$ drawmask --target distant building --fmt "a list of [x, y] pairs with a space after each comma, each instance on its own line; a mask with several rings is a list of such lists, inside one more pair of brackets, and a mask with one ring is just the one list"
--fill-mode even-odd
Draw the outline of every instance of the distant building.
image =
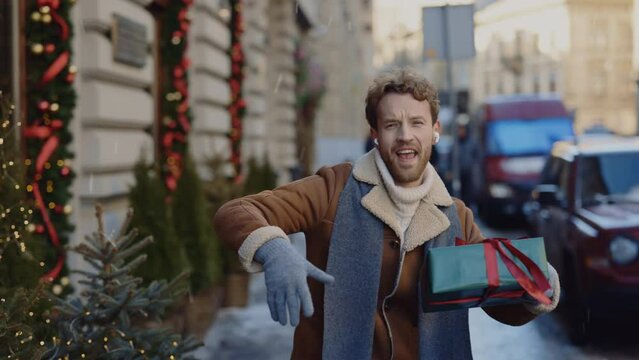
[[538, 0], [534, 1], [498, 0], [480, 9], [475, 16], [475, 40], [477, 52], [472, 95], [475, 104], [488, 96], [498, 94], [557, 92], [563, 97], [568, 107], [576, 110], [575, 124], [578, 132], [597, 124], [602, 124], [617, 132], [626, 134], [635, 133], [637, 128], [635, 97], [637, 67], [633, 68], [633, 0]]
[[367, 0], [351, 1], [301, 1], [300, 4], [315, 4], [315, 11], [308, 10], [307, 13], [314, 14], [314, 28], [310, 35], [315, 55], [326, 72], [326, 93], [322, 101], [315, 120], [316, 141], [315, 146], [315, 168], [357, 158], [363, 154], [367, 129], [364, 112], [364, 100], [367, 89], [373, 77], [373, 38], [372, 1]]

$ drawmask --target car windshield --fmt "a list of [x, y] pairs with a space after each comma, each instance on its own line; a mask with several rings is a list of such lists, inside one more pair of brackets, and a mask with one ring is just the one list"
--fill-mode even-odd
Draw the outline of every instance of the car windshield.
[[486, 140], [487, 151], [489, 155], [511, 156], [524, 155], [543, 155], [549, 153], [553, 143], [560, 140], [571, 139], [574, 134], [571, 118], [557, 117], [555, 118], [546, 118], [535, 120], [501, 120], [489, 122], [486, 129]]
[[593, 156], [584, 156], [579, 161], [581, 189], [581, 197], [582, 205], [585, 206], [615, 202], [639, 202], [639, 170], [639, 152], [628, 152], [626, 153], [612, 153]]

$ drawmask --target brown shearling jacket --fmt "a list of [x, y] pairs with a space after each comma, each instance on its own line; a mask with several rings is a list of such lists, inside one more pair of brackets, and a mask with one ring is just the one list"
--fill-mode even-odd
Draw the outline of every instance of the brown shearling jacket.
[[[373, 184], [374, 188], [361, 199], [363, 207], [374, 214], [385, 223], [381, 271], [375, 325], [373, 359], [390, 359], [390, 341], [383, 318], [384, 310], [387, 315], [393, 336], [394, 359], [415, 359], [418, 353], [417, 300], [417, 282], [423, 259], [423, 243], [433, 238], [449, 227], [448, 218], [435, 206], [450, 206], [455, 202], [465, 240], [472, 243], [484, 239], [474, 220], [472, 212], [461, 200], [451, 198], [441, 180], [429, 164], [430, 171], [436, 178], [428, 195], [422, 200], [406, 233], [404, 243], [400, 244], [391, 201], [385, 189], [370, 152], [359, 160], [354, 167], [350, 164], [341, 164], [320, 169], [317, 174], [285, 185], [273, 190], [233, 200], [224, 205], [217, 213], [214, 220], [216, 232], [225, 244], [238, 251], [242, 262], [249, 271], [259, 270], [261, 266], [253, 261], [253, 255], [259, 246], [275, 237], [297, 232], [304, 232], [306, 237], [307, 259], [320, 269], [326, 270], [329, 247], [339, 196], [351, 174], [358, 180]], [[309, 286], [315, 311], [310, 318], [301, 317], [300, 322], [295, 332], [292, 359], [321, 359], [323, 331], [324, 327], [323, 314], [324, 285], [309, 278]], [[483, 309], [487, 314], [501, 322], [512, 325], [523, 325], [536, 316], [520, 305], [507, 305]], [[407, 253], [402, 267], [398, 289], [387, 308], [382, 310], [382, 300], [392, 291], [397, 272], [401, 247], [406, 247]]]

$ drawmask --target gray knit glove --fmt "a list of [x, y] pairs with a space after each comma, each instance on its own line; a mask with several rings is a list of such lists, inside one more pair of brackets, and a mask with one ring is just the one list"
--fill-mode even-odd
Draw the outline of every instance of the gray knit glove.
[[533, 304], [523, 304], [530, 312], [534, 314], [539, 315], [550, 312], [554, 310], [558, 304], [561, 293], [561, 290], [559, 278], [557, 271], [549, 263], [548, 265], [549, 281], [552, 288], [547, 291], [546, 294], [552, 300], [551, 304], [546, 305], [541, 303]]
[[287, 305], [291, 325], [296, 327], [299, 322], [300, 305], [305, 316], [310, 317], [314, 311], [311, 297], [306, 278], [310, 276], [325, 284], [333, 283], [334, 278], [307, 261], [300, 253], [295, 250], [288, 240], [280, 237], [268, 241], [257, 250], [254, 259], [263, 264], [269, 309], [273, 320], [278, 321], [283, 325], [287, 325]]

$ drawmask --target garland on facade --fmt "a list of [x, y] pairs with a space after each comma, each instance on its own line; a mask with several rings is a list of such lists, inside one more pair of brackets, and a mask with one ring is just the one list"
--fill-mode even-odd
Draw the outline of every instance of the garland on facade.
[[228, 107], [231, 120], [231, 129], [228, 135], [231, 143], [231, 155], [230, 160], [235, 170], [235, 180], [241, 179], [242, 169], [241, 159], [242, 121], [244, 117], [246, 109], [246, 103], [242, 95], [242, 87], [244, 76], [244, 55], [242, 47], [241, 38], [244, 31], [242, 4], [242, 0], [230, 0], [231, 9], [230, 14], [230, 33], [231, 39], [229, 53], [231, 61], [231, 73], [228, 80], [231, 96], [231, 101]]
[[76, 101], [76, 94], [72, 84], [77, 71], [71, 63], [72, 46], [71, 41], [73, 31], [70, 19], [70, 9], [76, 1], [70, 0], [34, 0], [28, 2], [27, 9], [29, 20], [26, 27], [27, 105], [27, 123], [23, 130], [23, 135], [26, 143], [27, 189], [34, 201], [35, 212], [31, 230], [46, 237], [55, 249], [55, 256], [47, 261], [48, 272], [43, 277], [49, 281], [56, 279], [64, 268], [65, 256], [63, 247], [73, 229], [69, 219], [72, 209], [69, 203], [72, 196], [70, 188], [75, 175], [71, 168], [72, 153], [69, 148], [72, 137], [69, 127]]
[[167, 39], [161, 44], [163, 74], [165, 81], [163, 89], [162, 106], [162, 122], [160, 126], [162, 165], [161, 167], [165, 185], [171, 194], [176, 189], [183, 170], [185, 156], [188, 146], [187, 136], [190, 130], [192, 117], [189, 105], [188, 78], [187, 71], [191, 63], [186, 54], [187, 50], [187, 37], [190, 26], [190, 20], [188, 16], [188, 11], [194, 0], [182, 0], [180, 1], [170, 1], [163, 15], [163, 39]]

